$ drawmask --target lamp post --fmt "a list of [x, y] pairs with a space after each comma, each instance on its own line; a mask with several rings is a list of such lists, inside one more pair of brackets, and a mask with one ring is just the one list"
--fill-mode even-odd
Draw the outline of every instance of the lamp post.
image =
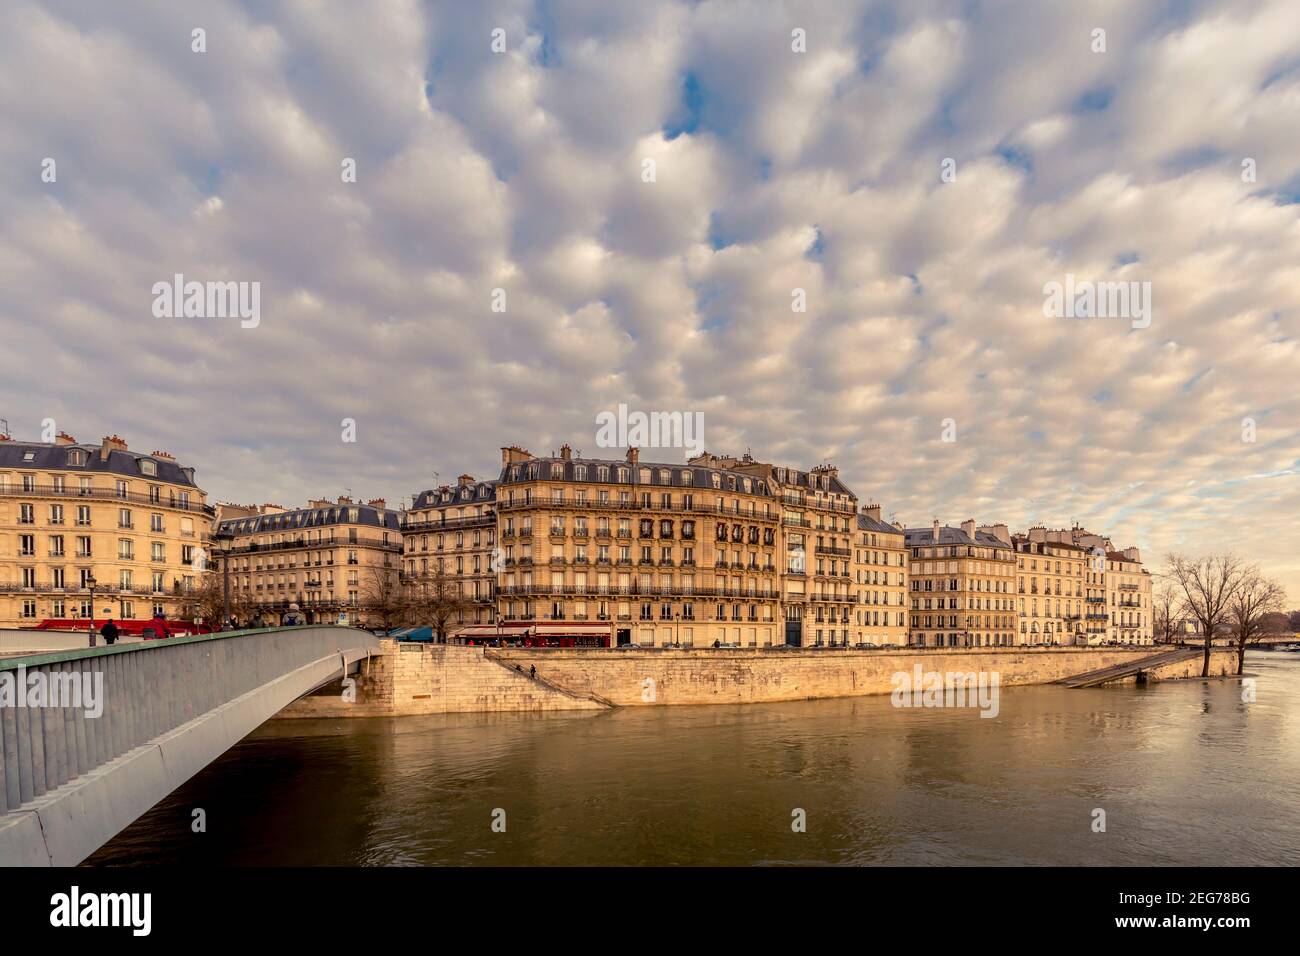
[[94, 625], [94, 594], [97, 581], [93, 574], [87, 574], [85, 582], [89, 589], [90, 597], [90, 615], [88, 628], [89, 640], [89, 647], [96, 647], [96, 641]]

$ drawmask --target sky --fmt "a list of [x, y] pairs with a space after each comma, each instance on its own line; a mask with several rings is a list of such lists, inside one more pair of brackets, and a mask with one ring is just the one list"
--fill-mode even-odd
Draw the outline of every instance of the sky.
[[[210, 500], [290, 505], [343, 494], [400, 501], [463, 472], [495, 478], [506, 443], [547, 455], [566, 442], [592, 458], [621, 455], [597, 444], [597, 415], [618, 408], [702, 415], [705, 448], [803, 468], [830, 461], [857, 495], [898, 520], [1087, 526], [1140, 549], [1157, 571], [1167, 553], [1235, 551], [1257, 561], [1300, 599], [1300, 25], [1292, 0], [1117, 2], [528, 2], [7, 2], [0, 9], [0, 413], [17, 439], [38, 440], [48, 420], [85, 442], [113, 433], [194, 466]], [[258, 283], [258, 317], [170, 314], [156, 288], [179, 274], [187, 281]], [[1046, 289], [1065, 281], [1124, 284], [1150, 306], [1147, 316], [1053, 313]], [[684, 461], [681, 447], [643, 450], [642, 460]]]

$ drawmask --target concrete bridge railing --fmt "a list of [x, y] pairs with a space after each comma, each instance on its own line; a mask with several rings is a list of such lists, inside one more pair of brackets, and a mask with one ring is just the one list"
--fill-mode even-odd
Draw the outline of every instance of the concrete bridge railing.
[[75, 865], [208, 763], [291, 702], [348, 672], [357, 661], [378, 650], [378, 640], [367, 632], [333, 625], [232, 632], [22, 657], [0, 658], [0, 865]]

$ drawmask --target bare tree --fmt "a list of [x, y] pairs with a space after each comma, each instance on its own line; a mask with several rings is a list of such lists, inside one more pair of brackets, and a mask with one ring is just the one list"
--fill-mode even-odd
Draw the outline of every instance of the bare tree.
[[431, 571], [406, 578], [406, 620], [409, 624], [431, 627], [439, 643], [446, 643], [453, 623], [462, 619], [471, 605], [462, 592], [460, 583], [446, 572], [439, 560]]
[[1152, 608], [1155, 637], [1158, 642], [1169, 644], [1173, 643], [1180, 629], [1179, 624], [1184, 612], [1184, 599], [1178, 586], [1173, 580], [1163, 578], [1154, 590], [1152, 596]]
[[1212, 641], [1217, 631], [1229, 621], [1231, 603], [1249, 570], [1238, 557], [1230, 553], [1219, 554], [1197, 559], [1190, 559], [1174, 552], [1168, 556], [1169, 569], [1168, 574], [1182, 591], [1187, 611], [1200, 625], [1204, 641], [1204, 651], [1202, 676], [1209, 676]]
[[[224, 626], [223, 616], [226, 608], [226, 597], [221, 574], [211, 573], [203, 576], [197, 586], [185, 594], [180, 613], [183, 620], [198, 619], [215, 629]], [[255, 609], [251, 596], [231, 585], [229, 596], [229, 617], [245, 624], [251, 617]]]
[[372, 622], [377, 620], [386, 631], [398, 626], [406, 620], [408, 606], [408, 594], [395, 569], [375, 567], [370, 569], [365, 598], [368, 615]]
[[1263, 618], [1266, 614], [1281, 612], [1285, 605], [1286, 593], [1280, 584], [1263, 576], [1256, 567], [1249, 567], [1245, 571], [1238, 587], [1231, 599], [1230, 608], [1232, 619], [1235, 626], [1234, 635], [1238, 653], [1237, 674], [1243, 673], [1245, 652], [1248, 645], [1257, 644], [1265, 632]]

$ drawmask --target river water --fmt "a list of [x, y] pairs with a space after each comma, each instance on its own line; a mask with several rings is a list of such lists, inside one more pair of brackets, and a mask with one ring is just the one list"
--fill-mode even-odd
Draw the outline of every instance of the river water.
[[[1256, 675], [1256, 702], [1246, 703], [1236, 680], [1191, 681], [1074, 690], [1051, 686], [1003, 689], [996, 718], [980, 718], [977, 710], [896, 709], [885, 696], [742, 706], [631, 708], [611, 712], [546, 715], [457, 715], [384, 719], [269, 721], [91, 857], [91, 864], [288, 865], [894, 864], [1245, 865], [1300, 863], [1300, 654], [1253, 652], [1246, 669]], [[207, 831], [194, 833], [195, 810], [203, 810]], [[1105, 812], [1105, 832], [1093, 832], [1097, 809]]]

